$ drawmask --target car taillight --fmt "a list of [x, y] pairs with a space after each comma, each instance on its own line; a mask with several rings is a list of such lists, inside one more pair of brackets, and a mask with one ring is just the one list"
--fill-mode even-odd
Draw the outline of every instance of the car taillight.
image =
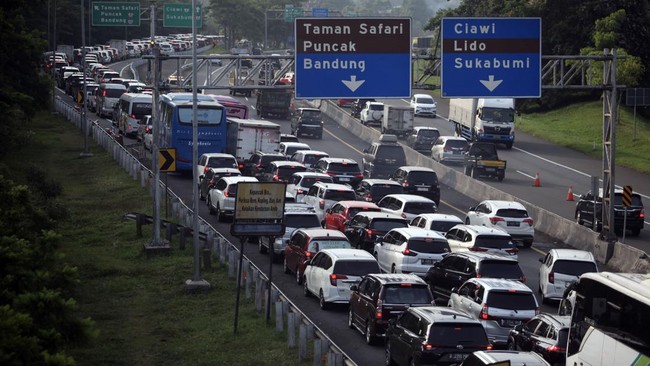
[[491, 224], [495, 225], [499, 222], [506, 221], [503, 218], [499, 217], [490, 217], [489, 219], [491, 223]]
[[432, 344], [422, 344], [422, 351], [426, 351], [431, 350], [435, 348], [437, 348], [437, 346]]
[[549, 272], [548, 277], [548, 281], [549, 283], [554, 284], [554, 272]]
[[409, 185], [409, 182], [405, 180], [405, 181], [402, 182], [402, 184], [405, 188], [406, 187]]
[[272, 180], [277, 182], [278, 180], [279, 182], [279, 177], [278, 175], [274, 175], [272, 179]]
[[136, 119], [136, 117], [133, 113], [131, 116], [132, 119]]
[[337, 286], [337, 280], [341, 279], [345, 279], [349, 278], [345, 275], [335, 274], [330, 274], [329, 279], [330, 277], [330, 282], [332, 286]]
[[230, 195], [230, 194], [227, 190], [225, 191], [224, 192], [224, 197], [229, 197]]
[[525, 275], [523, 275], [520, 277], [520, 281], [525, 284], [526, 283], [526, 279]]
[[296, 194], [300, 194], [298, 195], [304, 194], [304, 191], [301, 189], [297, 189]]
[[312, 256], [312, 253], [308, 251], [305, 253], [305, 255], [308, 259], [309, 258]]
[[372, 200], [372, 195], [369, 193], [365, 195], [365, 197], [366, 201], [371, 202]]
[[537, 307], [535, 309], [535, 315], [539, 315], [540, 313], [540, 309], [541, 308]]
[[204, 172], [202, 173], [206, 174], [209, 170], [210, 168], [207, 166], [204, 167]]
[[105, 97], [106, 97], [106, 93], [107, 94], [105, 89], [102, 93], [102, 96]]
[[644, 211], [645, 210], [641, 210], [639, 216], [642, 220], [645, 216]]
[[375, 313], [375, 318], [378, 319], [382, 319], [383, 317], [383, 302], [382, 300], [378, 300]]
[[368, 236], [371, 236], [376, 234], [374, 230], [370, 229], [366, 229], [366, 232]]
[[319, 207], [322, 209], [324, 209], [325, 202], [322, 198], [319, 202]]
[[481, 310], [480, 317], [481, 319], [485, 320], [489, 320], [490, 318], [490, 316], [488, 314], [488, 312], [489, 308], [487, 304], [484, 304]]
[[362, 173], [359, 173], [354, 176], [357, 178], [363, 178], [364, 177]]
[[545, 349], [549, 352], [562, 352], [562, 353], [566, 351], [566, 348], [562, 347], [559, 347], [556, 345], [548, 347]]
[[469, 248], [470, 251], [481, 252], [487, 252], [487, 250], [486, 248], [473, 246]]
[[529, 224], [529, 226], [533, 226], [533, 222], [534, 223], [532, 219], [530, 218], [526, 219], [525, 219], [521, 222]]
[[492, 350], [493, 348], [493, 347], [491, 344], [486, 346], [486, 350]]
[[408, 246], [407, 248], [405, 248], [402, 252], [403, 255], [408, 256], [415, 256], [418, 254], [416, 253], [415, 253], [409, 250]]

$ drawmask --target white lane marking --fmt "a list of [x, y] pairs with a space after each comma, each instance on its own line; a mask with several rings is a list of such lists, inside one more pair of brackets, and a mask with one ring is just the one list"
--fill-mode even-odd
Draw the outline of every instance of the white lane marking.
[[516, 170], [516, 172], [527, 177], [531, 179], [534, 179], [535, 177], [525, 173], [519, 170]]

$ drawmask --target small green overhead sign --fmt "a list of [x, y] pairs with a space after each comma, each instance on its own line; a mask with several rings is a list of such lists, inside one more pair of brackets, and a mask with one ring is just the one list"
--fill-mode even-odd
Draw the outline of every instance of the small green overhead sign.
[[202, 28], [202, 7], [199, 3], [193, 12], [192, 9], [191, 4], [164, 4], [163, 9], [163, 27], [173, 27], [192, 28], [192, 14], [196, 15], [195, 16], [196, 28]]
[[92, 17], [92, 26], [140, 26], [140, 2], [92, 2], [92, 9], [91, 13]]

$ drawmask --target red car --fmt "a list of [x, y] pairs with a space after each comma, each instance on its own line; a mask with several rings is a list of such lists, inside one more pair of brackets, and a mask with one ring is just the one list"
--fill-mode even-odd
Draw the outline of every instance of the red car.
[[310, 229], [297, 229], [291, 235], [284, 250], [284, 272], [288, 274], [295, 273], [297, 283], [302, 285], [304, 271], [307, 261], [311, 259], [317, 252], [323, 249], [352, 248], [347, 238], [343, 233], [338, 231], [318, 228], [312, 228]]
[[339, 201], [326, 211], [324, 220], [326, 229], [331, 229], [343, 232], [345, 231], [345, 227], [347, 222], [358, 213], [362, 211], [369, 212], [378, 212], [381, 210], [375, 203], [362, 201]]
[[346, 108], [351, 107], [354, 100], [352, 99], [338, 99], [337, 102], [338, 106], [344, 108]]

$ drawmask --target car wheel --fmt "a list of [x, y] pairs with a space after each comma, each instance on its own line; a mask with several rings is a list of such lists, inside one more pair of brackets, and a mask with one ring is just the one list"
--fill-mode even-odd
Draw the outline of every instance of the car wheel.
[[268, 252], [266, 247], [262, 244], [262, 240], [260, 238], [258, 244], [258, 249], [259, 253], [264, 254], [266, 254]]
[[287, 264], [286, 256], [283, 261], [283, 270], [285, 274], [290, 274], [291, 272]]
[[394, 263], [391, 267], [391, 273], [396, 273], [396, 267]]
[[580, 225], [584, 225], [584, 220], [582, 219], [582, 215], [580, 211], [577, 211], [575, 217], [576, 218], [576, 222]]
[[302, 274], [300, 272], [299, 268], [296, 268], [295, 272], [296, 278], [296, 283], [299, 285], [307, 281], [304, 281]]
[[499, 182], [502, 182], [503, 181], [505, 177], [505, 173], [500, 173], [497, 178]]
[[466, 176], [470, 176], [471, 172], [471, 167], [467, 166], [465, 166], [464, 171]]
[[311, 294], [307, 286], [307, 281], [303, 281], [303, 295], [306, 297], [311, 297]]
[[631, 235], [636, 237], [637, 236], [641, 235], [640, 234], [641, 229], [632, 229], [631, 231]]
[[475, 179], [478, 179], [479, 176], [478, 171], [477, 169], [473, 168], [471, 168], [471, 172], [470, 176]]
[[366, 321], [365, 334], [365, 338], [366, 344], [371, 345], [373, 345], [375, 342], [375, 337], [372, 335], [370, 327], [370, 320]]
[[533, 243], [533, 240], [531, 239], [527, 239], [529, 240], [524, 240], [523, 242], [523, 246], [524, 248], [528, 248], [532, 247]]
[[350, 328], [354, 328], [353, 313], [352, 309], [350, 307], [348, 314], [348, 327]]
[[416, 366], [416, 363], [414, 358], [412, 358], [409, 363], [409, 366]]
[[206, 199], [206, 198], [202, 191], [200, 185], [198, 190], [199, 192], [199, 199], [202, 201]]
[[319, 292], [319, 305], [322, 310], [328, 310], [330, 306], [330, 303], [325, 301], [324, 294], [322, 290], [322, 288]]
[[209, 214], [214, 215], [216, 212], [212, 204], [210, 196], [208, 196], [207, 201], [207, 205], [209, 209]]
[[516, 348], [513, 341], [509, 340], [507, 344], [507, 349], [510, 350], [514, 350], [512, 351], [516, 350]]
[[220, 209], [220, 206], [217, 202], [216, 211], [217, 217], [217, 221], [221, 222], [224, 221], [224, 217]]
[[390, 344], [391, 343], [387, 342], [385, 350], [385, 365], [388, 366], [395, 366], [396, 364], [393, 359], [392, 357], [392, 353]]

